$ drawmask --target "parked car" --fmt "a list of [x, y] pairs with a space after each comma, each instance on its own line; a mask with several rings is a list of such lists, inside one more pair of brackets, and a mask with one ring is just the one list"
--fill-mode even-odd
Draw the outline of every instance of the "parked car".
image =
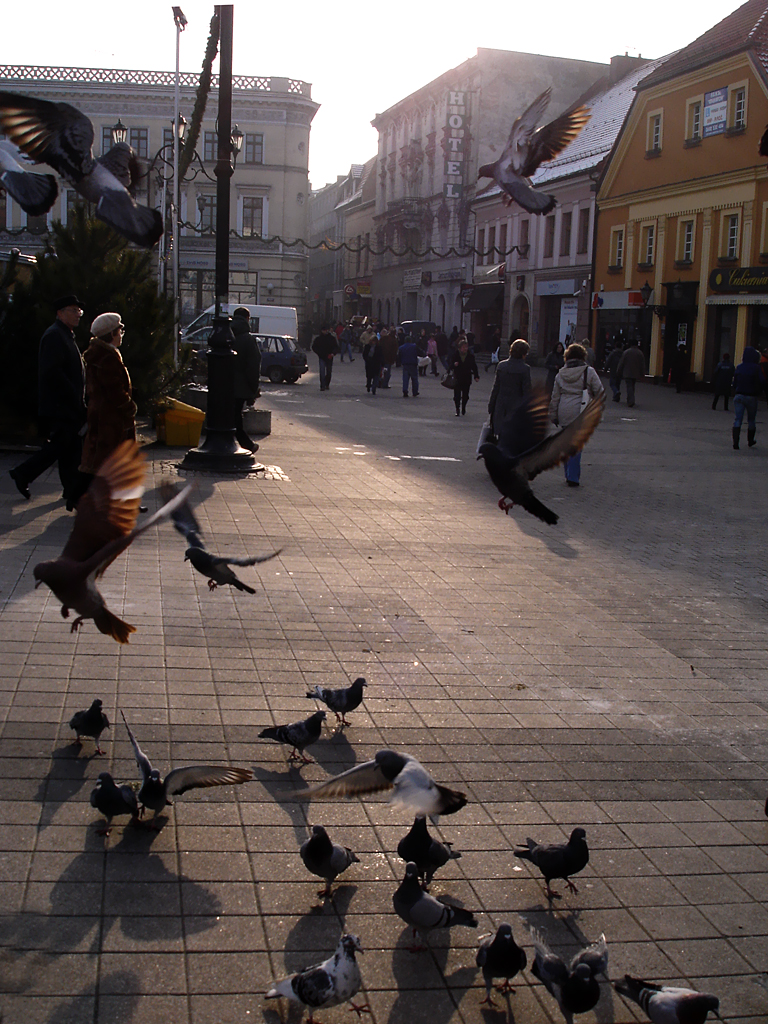
[[295, 383], [308, 369], [306, 354], [297, 345], [293, 338], [285, 336], [256, 334], [262, 357], [261, 368], [261, 376], [266, 377], [273, 383]]
[[213, 330], [213, 326], [207, 326], [186, 334], [182, 334], [181, 340], [183, 344], [189, 345], [196, 348], [206, 348]]
[[413, 320], [411, 321], [404, 321], [397, 327], [398, 331], [402, 331], [407, 335], [411, 335], [415, 340], [419, 337], [422, 329], [425, 329], [428, 336], [431, 331], [436, 329], [436, 323], [429, 321], [421, 321]]

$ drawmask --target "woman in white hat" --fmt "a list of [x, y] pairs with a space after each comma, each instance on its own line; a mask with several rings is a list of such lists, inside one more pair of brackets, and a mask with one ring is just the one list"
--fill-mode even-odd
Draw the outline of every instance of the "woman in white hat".
[[109, 311], [96, 317], [91, 326], [91, 342], [83, 357], [86, 370], [87, 424], [80, 471], [93, 476], [107, 456], [124, 440], [136, 440], [135, 421], [136, 406], [132, 398], [131, 380], [119, 351], [125, 329], [119, 314]]

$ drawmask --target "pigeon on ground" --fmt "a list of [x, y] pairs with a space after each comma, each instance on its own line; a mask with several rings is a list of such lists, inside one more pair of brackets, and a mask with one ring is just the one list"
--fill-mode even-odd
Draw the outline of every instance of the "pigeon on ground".
[[348, 1001], [359, 1017], [364, 1012], [371, 1013], [368, 1003], [356, 1005], [352, 1000], [363, 984], [355, 957], [356, 952], [363, 952], [359, 937], [352, 934], [344, 934], [341, 938], [334, 954], [322, 963], [305, 969], [273, 985], [265, 995], [265, 999], [283, 997], [309, 1008], [310, 1012], [308, 1024], [319, 1024], [313, 1016], [314, 1010], [338, 1005]]
[[318, 896], [327, 897], [331, 896], [332, 885], [337, 876], [341, 874], [353, 863], [359, 863], [359, 859], [351, 849], [332, 843], [324, 827], [320, 825], [313, 825], [312, 830], [312, 836], [303, 842], [300, 848], [300, 856], [307, 869], [313, 874], [326, 880], [327, 884], [325, 889], [319, 891]]
[[69, 725], [76, 733], [76, 743], [80, 744], [83, 736], [93, 738], [96, 744], [95, 754], [105, 754], [99, 744], [99, 738], [102, 732], [110, 728], [110, 724], [107, 716], [102, 710], [102, 703], [101, 699], [95, 699], [87, 710], [79, 711], [72, 716]]
[[494, 979], [499, 977], [506, 979], [497, 989], [501, 994], [514, 993], [515, 989], [509, 984], [510, 980], [527, 966], [527, 956], [524, 950], [516, 944], [509, 923], [502, 923], [494, 936], [490, 935], [481, 938], [476, 958], [477, 966], [482, 969], [487, 995], [481, 1004], [495, 1005], [491, 995]]
[[318, 685], [311, 691], [307, 692], [306, 696], [311, 699], [319, 700], [335, 713], [337, 721], [340, 721], [342, 726], [350, 725], [345, 716], [347, 712], [354, 710], [360, 705], [363, 699], [363, 688], [367, 686], [366, 680], [362, 677], [358, 677], [349, 687], [337, 689], [324, 688]]
[[414, 809], [418, 813], [428, 815], [435, 825], [439, 816], [458, 812], [467, 802], [467, 796], [462, 792], [452, 790], [435, 782], [423, 766], [411, 755], [384, 749], [377, 752], [374, 759], [354, 767], [329, 780], [295, 794], [297, 799], [332, 799], [338, 797], [352, 798], [382, 791], [392, 791], [390, 802], [403, 804]]
[[[200, 574], [208, 578], [208, 587], [212, 592], [219, 585], [229, 584], [239, 590], [252, 594], [256, 593], [255, 589], [242, 582], [231, 569], [230, 565], [249, 566], [268, 561], [281, 553], [281, 548], [266, 555], [241, 558], [225, 556], [215, 556], [206, 550], [198, 522], [188, 502], [184, 501], [175, 510], [172, 515], [172, 521], [177, 531], [186, 537], [188, 545], [184, 556]], [[161, 484], [161, 495], [164, 501], [171, 501], [178, 491], [173, 484], [165, 482]]]
[[562, 959], [550, 951], [540, 933], [532, 928], [531, 934], [535, 949], [534, 961], [531, 970], [556, 1000], [567, 1023], [572, 1024], [573, 1015], [587, 1012], [597, 1005], [600, 997], [600, 987], [595, 976], [600, 973], [607, 976], [608, 956], [607, 946], [604, 934], [594, 943], [575, 955], [567, 967]]
[[58, 558], [34, 566], [35, 589], [43, 582], [51, 589], [62, 605], [61, 616], [68, 619], [70, 608], [78, 613], [70, 632], [76, 632], [86, 618], [93, 618], [98, 629], [122, 644], [127, 642], [135, 627], [123, 621], [109, 610], [95, 583], [111, 563], [139, 536], [156, 523], [171, 515], [176, 505], [186, 497], [188, 487], [146, 520], [141, 527], [135, 527], [145, 476], [144, 460], [135, 441], [125, 441], [103, 462], [85, 494], [78, 503], [74, 526], [62, 553]]
[[247, 769], [209, 765], [196, 765], [172, 769], [163, 780], [158, 770], [153, 768], [148, 758], [142, 751], [121, 710], [121, 714], [132, 745], [142, 781], [138, 794], [138, 801], [141, 805], [140, 818], [144, 813], [146, 808], [152, 809], [155, 817], [167, 806], [173, 806], [169, 797], [182, 794], [191, 789], [240, 784], [249, 781], [253, 778], [253, 773]]
[[452, 851], [450, 842], [443, 844], [429, 835], [425, 815], [417, 815], [409, 833], [400, 840], [397, 849], [398, 856], [406, 862], [412, 862], [416, 864], [419, 877], [422, 881], [423, 888], [427, 890], [437, 869], [443, 866], [451, 859], [460, 859], [461, 853]]
[[498, 503], [500, 508], [507, 513], [517, 503], [549, 525], [556, 525], [559, 517], [534, 496], [529, 484], [540, 472], [559, 465], [582, 450], [599, 423], [605, 406], [605, 394], [593, 399], [572, 423], [550, 436], [541, 438], [541, 424], [546, 422], [549, 400], [545, 392], [540, 390], [531, 393], [515, 410], [496, 445], [486, 441], [477, 448], [477, 458], [483, 458], [490, 478], [502, 495]]
[[719, 1000], [716, 996], [681, 987], [661, 986], [625, 974], [623, 981], [613, 983], [617, 992], [639, 1005], [654, 1024], [704, 1024], [710, 1011], [719, 1016]]
[[[473, 914], [465, 909], [441, 902], [423, 890], [420, 883], [416, 863], [408, 862], [403, 880], [393, 896], [393, 907], [404, 922], [412, 927], [414, 938], [437, 928], [447, 928], [457, 924], [476, 929], [478, 923]], [[412, 952], [416, 952], [427, 947], [413, 947]]]
[[526, 839], [526, 846], [513, 849], [517, 858], [528, 860], [539, 868], [545, 880], [546, 886], [545, 893], [548, 899], [560, 898], [560, 894], [553, 891], [550, 886], [550, 880], [557, 878], [563, 878], [572, 892], [577, 894], [578, 890], [569, 877], [585, 868], [589, 860], [589, 852], [586, 840], [586, 831], [582, 828], [574, 828], [567, 844], [558, 844], [542, 845], [530, 838]]
[[0, 184], [29, 216], [39, 216], [51, 209], [58, 195], [58, 183], [52, 174], [40, 174], [32, 172], [19, 163], [18, 158], [21, 154], [18, 148], [6, 142], [0, 142]]
[[13, 143], [36, 163], [46, 163], [71, 184], [78, 193], [95, 206], [95, 215], [124, 237], [140, 246], [151, 248], [163, 233], [162, 217], [158, 211], [135, 203], [130, 192], [140, 176], [138, 163], [130, 147], [120, 142], [98, 159], [93, 157], [94, 128], [88, 117], [71, 105], [0, 90], [0, 129]]
[[318, 711], [306, 719], [292, 724], [266, 728], [259, 733], [259, 738], [274, 740], [278, 742], [290, 745], [292, 749], [289, 760], [301, 760], [303, 764], [315, 763], [312, 758], [304, 756], [303, 752], [306, 747], [318, 740], [321, 734], [322, 724], [326, 717], [326, 711]]
[[107, 772], [101, 772], [98, 777], [97, 783], [90, 796], [91, 806], [98, 810], [106, 819], [106, 828], [97, 830], [97, 834], [109, 835], [112, 827], [112, 818], [129, 814], [134, 820], [138, 820], [139, 809], [137, 797], [133, 788], [127, 784], [119, 785], [115, 784], [111, 774]]
[[489, 177], [494, 179], [503, 191], [505, 200], [510, 205], [513, 200], [530, 213], [548, 214], [556, 204], [555, 197], [539, 192], [533, 188], [529, 180], [541, 164], [552, 159], [577, 137], [590, 118], [588, 109], [582, 106], [564, 113], [538, 130], [537, 126], [550, 102], [551, 89], [547, 88], [514, 122], [506, 145], [499, 159], [493, 163], [481, 166], [478, 171], [478, 178]]

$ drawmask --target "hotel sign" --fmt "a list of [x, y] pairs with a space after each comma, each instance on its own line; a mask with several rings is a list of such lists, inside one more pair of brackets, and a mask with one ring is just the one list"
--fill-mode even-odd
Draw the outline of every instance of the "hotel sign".
[[709, 275], [709, 286], [712, 291], [721, 293], [734, 292], [751, 292], [768, 293], [768, 265], [759, 267], [735, 268], [715, 268]]
[[444, 171], [445, 179], [443, 191], [444, 199], [461, 199], [463, 192], [465, 162], [469, 154], [469, 117], [466, 101], [467, 95], [465, 90], [450, 90], [448, 96], [448, 114], [443, 143], [445, 158]]
[[703, 128], [702, 133], [704, 138], [724, 133], [726, 129], [728, 88], [724, 87], [704, 94]]

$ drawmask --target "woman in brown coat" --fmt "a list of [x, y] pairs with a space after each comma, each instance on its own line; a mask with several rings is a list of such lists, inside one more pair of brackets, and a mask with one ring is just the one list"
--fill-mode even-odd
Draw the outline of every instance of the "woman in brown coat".
[[136, 406], [132, 398], [131, 381], [119, 351], [125, 328], [118, 313], [109, 312], [100, 315], [92, 323], [90, 344], [83, 357], [86, 371], [87, 426], [80, 469], [82, 473], [93, 475], [107, 456], [122, 442], [136, 439], [135, 420]]

